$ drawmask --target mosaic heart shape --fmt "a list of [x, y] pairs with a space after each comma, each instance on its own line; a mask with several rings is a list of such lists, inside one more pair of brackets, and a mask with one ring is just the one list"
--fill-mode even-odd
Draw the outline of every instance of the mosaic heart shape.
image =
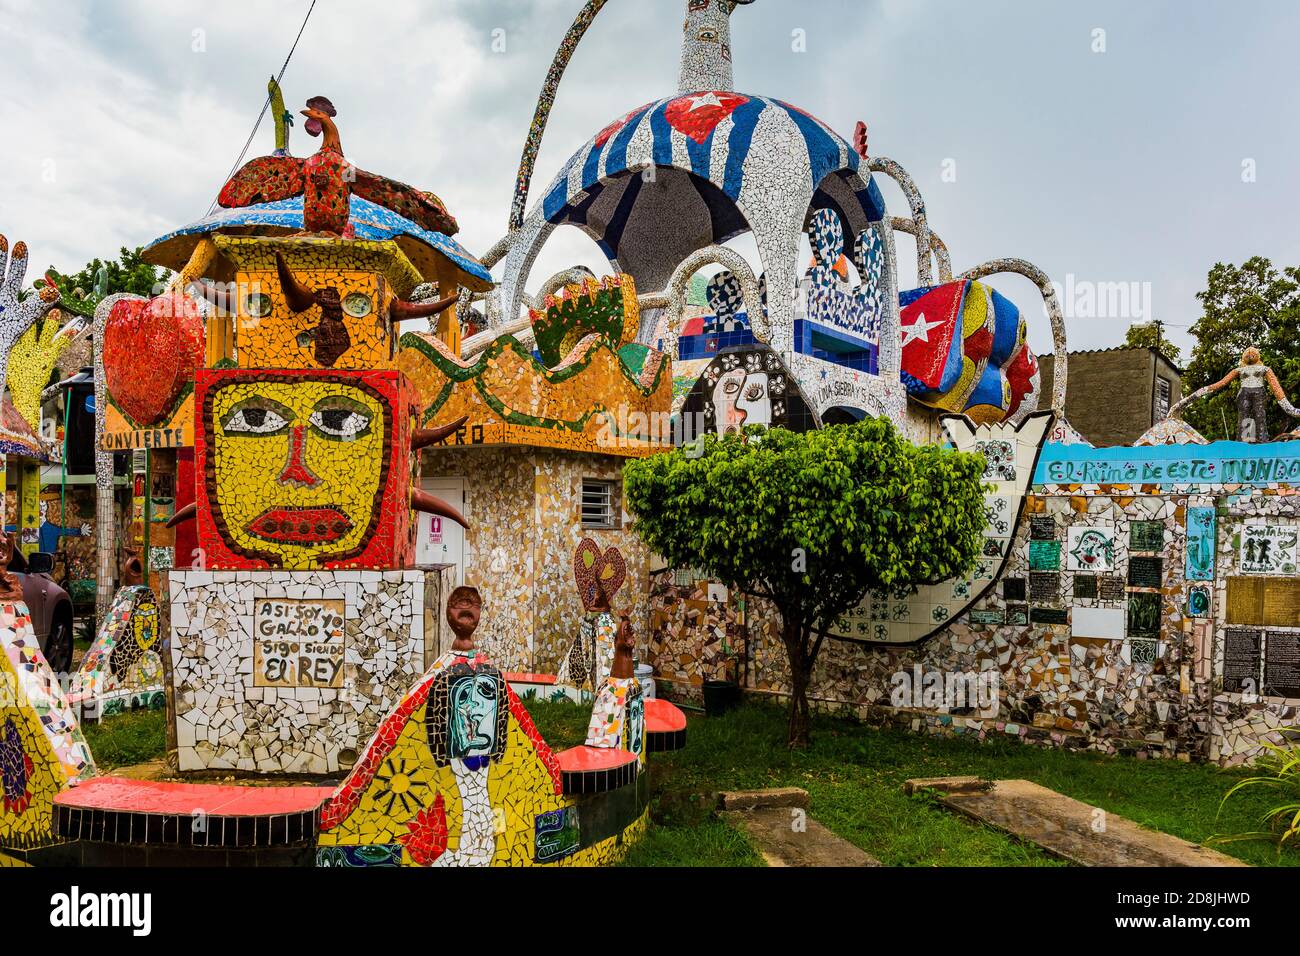
[[713, 91], [705, 91], [684, 96], [668, 104], [664, 111], [664, 117], [671, 126], [697, 143], [703, 143], [720, 123], [739, 107], [749, 101], [748, 97], [734, 93]]
[[575, 551], [574, 558], [575, 581], [585, 609], [593, 610], [597, 597], [598, 582], [602, 583], [606, 595], [612, 604], [614, 596], [624, 582], [626, 575], [626, 565], [623, 557], [616, 547], [611, 546], [602, 553], [594, 539], [583, 538]]
[[115, 403], [140, 427], [158, 423], [173, 407], [180, 393], [204, 362], [204, 335], [203, 318], [195, 301], [181, 293], [171, 293], [148, 300], [126, 300], [115, 303], [106, 321], [103, 346], [106, 385]]

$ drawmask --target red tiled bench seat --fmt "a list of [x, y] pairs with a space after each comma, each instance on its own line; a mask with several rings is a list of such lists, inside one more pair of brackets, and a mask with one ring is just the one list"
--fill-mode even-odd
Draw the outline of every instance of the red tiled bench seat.
[[687, 723], [685, 714], [668, 700], [656, 699], [645, 700], [645, 721], [646, 749], [648, 753], [664, 752], [682, 749], [685, 745]]
[[146, 781], [100, 776], [56, 795], [54, 829], [62, 838], [129, 844], [162, 844], [209, 847], [244, 848], [293, 845], [314, 838], [318, 830], [320, 808], [334, 788], [311, 786], [262, 787]]
[[509, 683], [538, 684], [553, 685], [557, 683], [557, 675], [540, 673], [522, 672], [504, 672], [503, 677]]
[[638, 768], [638, 758], [633, 753], [619, 749], [590, 747], [581, 745], [556, 753], [561, 773], [563, 792], [567, 794], [584, 794], [604, 792], [620, 788], [634, 782]]

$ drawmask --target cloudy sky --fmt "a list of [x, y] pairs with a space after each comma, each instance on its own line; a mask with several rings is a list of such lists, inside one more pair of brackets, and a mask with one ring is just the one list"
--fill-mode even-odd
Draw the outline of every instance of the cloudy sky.
[[[859, 118], [869, 124], [871, 151], [906, 165], [924, 192], [931, 223], [947, 242], [958, 270], [999, 255], [1029, 258], [1064, 287], [1071, 348], [1118, 345], [1131, 321], [1159, 318], [1184, 347], [1209, 266], [1261, 254], [1288, 265], [1300, 261], [1300, 194], [1292, 177], [1300, 147], [1291, 64], [1300, 7], [1285, 0], [1258, 0], [1246, 6], [1221, 0], [1068, 3], [1021, 0], [760, 0], [733, 15], [736, 88], [799, 104], [848, 137]], [[35, 265], [74, 270], [95, 256], [113, 256], [205, 214], [236, 158], [312, 0], [0, 0], [0, 231], [32, 246]], [[479, 254], [504, 233], [518, 157], [545, 70], [582, 0], [319, 0], [282, 82], [290, 108], [320, 93], [335, 103], [345, 152], [358, 165], [438, 192], [461, 222], [460, 241]], [[610, 0], [572, 59], [543, 145], [533, 187], [535, 199], [569, 154], [613, 118], [674, 90], [684, 0]], [[574, 230], [561, 230], [533, 272], [534, 281], [579, 261], [606, 272], [595, 245]], [[1106, 283], [1134, 283], [1126, 314], [1088, 314], [1087, 293]], [[995, 282], [1035, 316], [1042, 310], [1027, 280], [1012, 278]], [[272, 124], [264, 120], [247, 158], [272, 150]], [[902, 240], [904, 288], [915, 274], [911, 240]], [[1046, 322], [1037, 321], [1030, 339], [1039, 350], [1051, 349]], [[901, 192], [882, 182], [892, 213], [905, 211]], [[315, 148], [298, 126], [290, 145], [301, 156]]]

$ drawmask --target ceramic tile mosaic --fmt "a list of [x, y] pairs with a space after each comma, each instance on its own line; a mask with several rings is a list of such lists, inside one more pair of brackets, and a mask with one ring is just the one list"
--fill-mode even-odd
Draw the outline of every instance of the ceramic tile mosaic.
[[645, 738], [645, 724], [644, 701], [640, 684], [635, 677], [622, 679], [609, 677], [601, 684], [594, 704], [585, 742], [588, 747], [621, 749], [642, 757]]
[[248, 568], [401, 567], [410, 565], [413, 546], [410, 498], [412, 468], [411, 439], [416, 400], [407, 379], [397, 371], [253, 371], [224, 369], [199, 372], [195, 400], [201, 418], [195, 459], [203, 465], [203, 480], [198, 490], [198, 538], [209, 569]]
[[559, 761], [537, 731], [527, 711], [493, 665], [478, 651], [444, 654], [398, 704], [369, 741], [357, 765], [323, 809], [317, 854], [318, 865], [367, 865], [371, 860], [417, 866], [453, 866], [604, 865], [615, 861], [641, 833], [643, 816], [636, 811], [609, 836], [585, 826], [582, 800], [563, 794]]
[[[1158, 450], [1047, 446], [1007, 548], [1008, 558], [993, 587], [973, 600], [966, 612], [952, 615], [918, 645], [899, 647], [867, 645], [873, 626], [910, 624], [915, 607], [886, 600], [867, 602], [862, 628], [824, 645], [809, 694], [829, 708], [849, 706], [865, 718], [934, 734], [1009, 735], [1050, 746], [1242, 763], [1260, 754], [1264, 742], [1282, 742], [1281, 728], [1300, 720], [1300, 699], [1263, 692], [1269, 627], [1285, 635], [1300, 609], [1300, 573], [1242, 573], [1260, 564], [1260, 541], [1289, 541], [1289, 531], [1247, 532], [1248, 527], [1288, 529], [1295, 521], [1300, 500], [1287, 476], [1292, 458], [1300, 461], [1300, 443], [1264, 445], [1277, 464], [1256, 461], [1249, 467], [1271, 478], [1255, 485], [1221, 479], [1245, 475], [1234, 443], [1160, 446]], [[727, 605], [706, 604], [707, 580], [683, 588], [666, 575], [654, 592], [650, 662], [664, 694], [698, 697], [701, 681], [732, 675], [755, 692], [788, 693], [789, 680], [778, 617], [766, 602], [733, 593]], [[897, 709], [888, 705], [892, 674], [915, 666], [951, 674], [996, 667], [1000, 682], [996, 715], [975, 717], [934, 709]], [[1061, 571], [1030, 571], [1033, 541], [1083, 542], [1093, 530], [1111, 542], [1110, 571], [1075, 570], [1065, 559]], [[1286, 636], [1275, 643], [1274, 690], [1289, 687], [1291, 644]], [[1055, 600], [1035, 603], [1032, 580], [1040, 575], [1056, 577]], [[743, 623], [724, 654], [725, 637], [700, 626], [706, 620]], [[1113, 462], [1119, 453], [1151, 455], [1128, 466]], [[1212, 580], [1203, 583], [1185, 573], [1187, 568], [1209, 569]], [[1144, 553], [1133, 554], [1129, 544], [1135, 528]], [[1081, 486], [1078, 479], [1096, 474], [1108, 482]], [[1242, 687], [1243, 674], [1253, 681], [1253, 695]], [[1253, 560], [1243, 541], [1257, 540]], [[1159, 554], [1149, 551], [1159, 527]], [[1128, 483], [1109, 483], [1128, 473]]]
[[[233, 263], [235, 288], [234, 307], [235, 355], [239, 367], [250, 369], [395, 369], [396, 339], [394, 304], [418, 286], [421, 276], [396, 243], [321, 238], [273, 240], [217, 236], [215, 241], [222, 255]], [[291, 297], [277, 268], [277, 256], [288, 266], [290, 280], [305, 292], [307, 301], [298, 302]]]
[[[34, 388], [43, 387], [45, 383], [35, 384], [34, 372], [44, 361], [44, 354], [51, 346], [43, 349], [17, 345], [39, 321], [43, 320], [60, 301], [60, 292], [51, 273], [47, 275], [34, 293], [24, 289], [29, 252], [26, 242], [16, 242], [11, 249], [7, 238], [0, 234], [0, 382], [18, 386], [13, 396], [30, 412], [30, 397]], [[46, 443], [20, 410], [10, 402], [5, 402], [5, 415], [0, 416], [0, 453], [21, 455], [44, 460], [49, 450]]]
[[433, 334], [409, 333], [403, 336], [398, 363], [424, 398], [423, 420], [450, 421], [466, 415], [469, 421], [456, 443], [506, 440], [507, 433], [491, 426], [508, 425], [520, 429], [518, 443], [581, 450], [601, 450], [620, 455], [646, 454], [668, 440], [672, 384], [672, 362], [666, 354], [629, 340], [639, 321], [633, 281], [628, 276], [616, 276], [599, 283], [568, 287], [563, 298], [549, 297], [546, 309], [532, 313], [543, 357], [541, 362], [512, 334], [501, 335], [471, 361], [464, 361]]
[[[426, 576], [441, 574], [416, 570], [380, 571], [354, 569], [331, 571], [174, 571], [170, 573], [172, 674], [175, 687], [175, 729], [181, 770], [231, 770], [264, 773], [334, 773], [351, 766], [365, 741], [424, 671], [429, 643], [437, 647], [438, 635], [425, 633]], [[338, 615], [340, 606], [344, 633], [337, 639], [319, 625]], [[292, 673], [292, 685], [282, 678]]]
[[23, 602], [0, 602], [0, 846], [26, 848], [52, 841], [53, 798], [68, 786], [93, 777], [97, 771], [75, 715], [38, 645], [26, 606]]
[[103, 717], [125, 707], [144, 706], [159, 710], [163, 704], [163, 665], [159, 644], [161, 623], [157, 599], [152, 589], [141, 585], [128, 585], [119, 590], [75, 676], [69, 697], [84, 708], [96, 710]]

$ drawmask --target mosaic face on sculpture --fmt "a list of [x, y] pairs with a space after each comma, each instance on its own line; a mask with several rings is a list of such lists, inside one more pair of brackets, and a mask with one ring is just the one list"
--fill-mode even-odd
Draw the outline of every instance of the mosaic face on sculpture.
[[448, 623], [457, 637], [452, 650], [473, 650], [472, 636], [480, 621], [482, 610], [482, 599], [476, 588], [461, 586], [454, 589], [448, 598], [446, 616]]
[[439, 672], [430, 691], [429, 717], [426, 722], [430, 750], [437, 765], [444, 766], [453, 760], [480, 761], [499, 760], [503, 755], [507, 744], [506, 724], [509, 713], [504, 678], [498, 669], [484, 662], [470, 663], [455, 664]]
[[689, 441], [703, 432], [724, 436], [739, 433], [745, 426], [757, 424], [803, 431], [816, 426], [816, 420], [800, 389], [776, 353], [766, 346], [755, 345], [722, 352], [705, 369], [684, 402], [681, 411], [683, 437]]
[[266, 375], [223, 376], [204, 389], [203, 410], [207, 460], [214, 470], [212, 510], [234, 552], [284, 568], [304, 568], [332, 558], [347, 558], [359, 552], [379, 521], [394, 438], [394, 410], [388, 396], [359, 377], [346, 380]]

